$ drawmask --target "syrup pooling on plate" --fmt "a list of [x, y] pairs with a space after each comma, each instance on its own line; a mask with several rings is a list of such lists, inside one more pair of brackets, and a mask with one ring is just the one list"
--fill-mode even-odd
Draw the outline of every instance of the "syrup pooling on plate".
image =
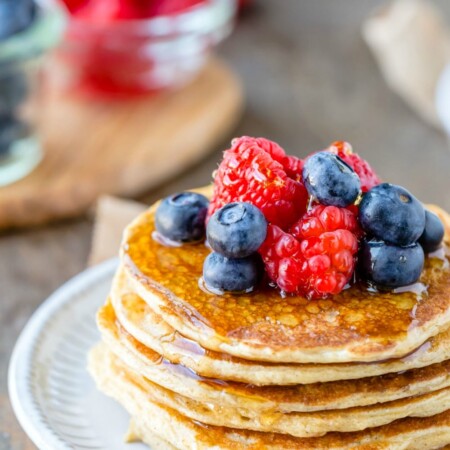
[[167, 312], [177, 314], [196, 327], [237, 339], [264, 340], [270, 332], [270, 339], [274, 346], [294, 346], [300, 342], [303, 347], [316, 347], [319, 336], [324, 345], [341, 345], [347, 342], [373, 337], [375, 342], [385, 346], [397, 340], [410, 330], [430, 320], [448, 309], [448, 287], [450, 283], [450, 273], [446, 264], [439, 258], [427, 258], [420, 282], [428, 287], [428, 292], [419, 296], [412, 292], [397, 293], [385, 292], [369, 293], [365, 287], [356, 285], [329, 299], [310, 301], [300, 296], [288, 296], [282, 298], [278, 290], [265, 286], [255, 292], [238, 296], [228, 293], [220, 296], [205, 292], [197, 285], [202, 273], [202, 263], [210, 250], [204, 245], [184, 245], [177, 248], [164, 246], [152, 239], [154, 228], [154, 214], [150, 211], [134, 229], [124, 247], [124, 261], [130, 272], [158, 293], [171, 298], [165, 305]]

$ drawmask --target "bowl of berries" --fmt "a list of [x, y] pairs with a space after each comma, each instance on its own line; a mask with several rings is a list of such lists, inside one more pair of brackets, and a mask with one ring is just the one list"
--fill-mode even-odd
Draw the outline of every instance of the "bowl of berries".
[[65, 41], [60, 52], [61, 59], [69, 74], [67, 86], [87, 93], [104, 94], [135, 95], [180, 87], [189, 82], [201, 69], [214, 46], [224, 39], [231, 31], [236, 10], [235, 0], [108, 0], [64, 0], [71, 17]]
[[41, 148], [35, 128], [39, 107], [43, 56], [59, 42], [64, 30], [65, 18], [63, 11], [54, 3], [44, 0], [37, 2], [33, 0], [2, 0], [0, 4], [0, 186], [14, 182], [27, 174], [37, 165], [41, 158]]

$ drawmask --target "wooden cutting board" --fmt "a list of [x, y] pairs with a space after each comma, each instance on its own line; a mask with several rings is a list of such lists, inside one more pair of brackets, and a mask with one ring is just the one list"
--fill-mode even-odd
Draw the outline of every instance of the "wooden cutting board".
[[235, 74], [220, 60], [212, 59], [198, 77], [188, 86], [177, 92], [124, 101], [81, 99], [54, 93], [47, 95], [41, 115], [41, 127], [46, 154], [43, 161], [37, 169], [26, 178], [9, 186], [0, 188], [0, 229], [41, 224], [57, 219], [73, 217], [86, 211], [102, 193], [131, 197], [138, 195], [183, 171], [200, 160], [231, 132], [241, 115], [243, 103], [243, 97], [241, 85]]

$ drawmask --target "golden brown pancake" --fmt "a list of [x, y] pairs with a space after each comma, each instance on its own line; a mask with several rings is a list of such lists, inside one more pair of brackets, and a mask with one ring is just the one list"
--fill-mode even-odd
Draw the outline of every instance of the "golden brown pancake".
[[[155, 433], [148, 433], [148, 431], [145, 435], [145, 443], [153, 450], [175, 450], [177, 449]], [[144, 440], [142, 437], [142, 428], [137, 420], [131, 419], [130, 422], [128, 432], [124, 439], [128, 443], [132, 443], [141, 441], [144, 442]]]
[[[291, 412], [312, 412], [371, 405], [388, 402], [393, 406], [396, 400], [423, 395], [435, 391], [442, 390], [450, 386], [450, 361], [420, 369], [402, 373], [362, 379], [292, 386], [269, 386], [259, 387], [216, 379], [202, 377], [180, 365], [171, 363], [159, 354], [141, 344], [123, 329], [117, 319], [112, 305], [108, 302], [98, 313], [98, 324], [104, 341], [113, 352], [135, 371], [155, 383], [180, 395], [206, 404], [210, 403], [231, 409], [237, 409], [249, 416]], [[344, 418], [348, 410], [336, 413]], [[374, 407], [373, 415], [379, 414]], [[368, 409], [364, 414], [369, 417]], [[388, 404], [383, 407], [388, 410]]]
[[122, 259], [126, 272], [135, 292], [174, 329], [208, 349], [255, 361], [290, 363], [323, 363], [370, 362], [402, 357], [415, 350], [427, 340], [448, 328], [450, 324], [450, 269], [443, 250], [438, 257], [428, 258], [417, 291], [399, 293], [385, 292], [369, 292], [364, 286], [356, 285], [326, 300], [311, 301], [299, 296], [281, 296], [278, 290], [265, 286], [253, 293], [238, 296], [233, 294], [215, 295], [204, 290], [200, 282], [203, 262], [210, 250], [203, 244], [169, 247], [161, 244], [152, 237], [155, 231], [154, 219], [155, 205], [135, 220], [125, 231], [122, 249]]
[[174, 329], [158, 315], [138, 296], [134, 294], [120, 268], [112, 285], [111, 296], [115, 311], [121, 324], [134, 338], [172, 362], [179, 363], [204, 377], [235, 381], [256, 385], [282, 385], [303, 384], [370, 377], [424, 367], [450, 359], [450, 329], [432, 338], [411, 354], [404, 358], [375, 363], [307, 364], [281, 364], [250, 361], [206, 349], [192, 340], [185, 337]]
[[210, 425], [249, 430], [286, 434], [298, 437], [312, 437], [321, 436], [330, 431], [347, 432], [359, 431], [369, 427], [374, 427], [383, 425], [404, 417], [426, 417], [441, 413], [450, 407], [450, 388], [415, 397], [368, 407], [303, 413], [282, 413], [271, 411], [266, 412], [228, 407], [221, 404], [213, 404], [206, 402], [199, 402], [173, 392], [153, 383], [135, 371], [133, 364], [125, 363], [111, 353], [105, 345], [101, 345], [94, 353], [97, 364], [101, 364], [104, 370], [112, 377], [117, 377], [117, 373], [124, 373], [131, 382], [140, 386], [149, 400], [176, 410], [188, 418]]
[[100, 389], [120, 402], [133, 416], [134, 432], [140, 434], [142, 439], [146, 441], [146, 436], [155, 434], [176, 448], [219, 449], [349, 449], [353, 448], [366, 449], [394, 448], [399, 449], [435, 449], [447, 444], [450, 440], [450, 415], [448, 411], [426, 418], [410, 418], [398, 420], [390, 424], [357, 432], [345, 433], [329, 433], [322, 437], [300, 438], [284, 434], [243, 430], [234, 428], [213, 426], [189, 419], [178, 411], [163, 404], [154, 401], [147, 391], [147, 384], [100, 347], [95, 349], [90, 356], [89, 368]]
[[169, 449], [353, 449], [434, 449], [450, 444], [450, 272], [448, 260], [450, 217], [437, 207], [430, 207], [444, 220], [446, 246], [428, 258], [420, 282], [405, 292], [369, 292], [363, 285], [356, 285], [329, 299], [313, 301], [297, 296], [281, 296], [278, 290], [266, 286], [249, 295], [215, 295], [204, 289], [201, 279], [203, 261], [210, 250], [203, 244], [169, 247], [153, 237], [155, 205], [135, 220], [124, 233], [121, 265], [114, 280], [109, 299], [97, 316], [103, 344], [92, 351], [89, 366], [100, 389], [120, 402], [132, 415], [128, 438]]

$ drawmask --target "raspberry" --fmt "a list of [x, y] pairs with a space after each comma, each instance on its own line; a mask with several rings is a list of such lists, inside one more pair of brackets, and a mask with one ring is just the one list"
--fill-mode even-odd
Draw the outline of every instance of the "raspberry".
[[303, 295], [311, 299], [323, 298], [331, 294], [339, 294], [350, 280], [354, 271], [356, 254], [358, 249], [358, 243], [357, 236], [360, 231], [355, 214], [350, 210], [333, 206], [318, 205], [313, 208], [291, 227], [290, 233], [285, 232], [275, 225], [269, 225], [267, 236], [266, 240], [259, 250], [265, 264], [266, 271], [273, 282], [285, 292]]
[[208, 213], [208, 218], [218, 209], [231, 202], [248, 202], [253, 204], [261, 210], [269, 222], [286, 230], [305, 213], [308, 195], [301, 179], [301, 172], [302, 162], [295, 157], [287, 156], [282, 148], [274, 142], [261, 138], [244, 137], [233, 139], [231, 148], [224, 152], [224, 157], [215, 175], [214, 190]]
[[327, 150], [328, 151], [338, 156], [348, 164], [356, 172], [360, 179], [361, 183], [361, 189], [363, 192], [367, 192], [373, 187], [377, 185], [381, 182], [374, 170], [371, 167], [366, 160], [365, 160], [357, 154], [353, 152], [352, 146], [348, 142], [342, 141], [336, 141], [331, 144]]
[[241, 139], [241, 143], [245, 143], [248, 145], [255, 143], [262, 149], [271, 155], [273, 159], [281, 164], [289, 177], [297, 181], [301, 180], [304, 161], [294, 156], [286, 155], [285, 151], [276, 143], [264, 138], [252, 138], [243, 136]]

